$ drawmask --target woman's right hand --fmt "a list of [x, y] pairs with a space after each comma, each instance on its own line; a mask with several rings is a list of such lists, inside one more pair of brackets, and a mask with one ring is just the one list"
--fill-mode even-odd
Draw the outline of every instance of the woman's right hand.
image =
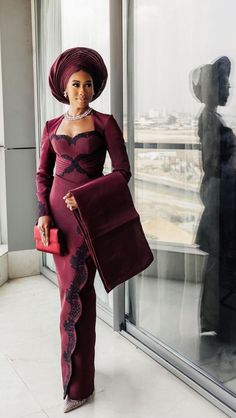
[[52, 220], [51, 216], [40, 216], [38, 220], [38, 225], [39, 229], [41, 232], [41, 238], [44, 245], [47, 246], [49, 245], [49, 233]]

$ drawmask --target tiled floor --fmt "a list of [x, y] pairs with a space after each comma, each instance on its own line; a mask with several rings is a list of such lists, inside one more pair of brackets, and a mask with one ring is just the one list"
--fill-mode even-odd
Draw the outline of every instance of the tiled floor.
[[0, 418], [58, 418], [68, 416], [86, 418], [187, 418], [194, 418], [198, 417], [211, 418], [226, 417], [223, 413], [185, 384], [109, 327], [97, 318], [95, 398], [88, 403], [66, 415], [63, 411], [63, 400], [60, 364], [59, 315], [59, 291], [57, 287], [41, 275], [7, 281], [0, 289]]

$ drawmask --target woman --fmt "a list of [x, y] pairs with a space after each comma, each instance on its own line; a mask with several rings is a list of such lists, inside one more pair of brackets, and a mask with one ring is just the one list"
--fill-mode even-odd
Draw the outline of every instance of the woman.
[[76, 199], [68, 190], [76, 192], [76, 188], [102, 175], [107, 149], [112, 162], [113, 171], [118, 170], [123, 174], [128, 183], [131, 176], [130, 166], [122, 133], [112, 115], [103, 114], [90, 108], [89, 104], [99, 96], [105, 87], [107, 79], [107, 70], [102, 58], [97, 52], [88, 48], [79, 47], [66, 50], [56, 59], [51, 68], [49, 76], [49, 82], [52, 94], [57, 100], [70, 106], [66, 113], [47, 122], [44, 128], [41, 141], [41, 154], [36, 179], [38, 206], [38, 224], [45, 246], [49, 241], [49, 229], [53, 223], [63, 231], [67, 243], [68, 251], [67, 256], [53, 255], [56, 268], [61, 303], [60, 324], [61, 346], [61, 365], [65, 404], [64, 412], [67, 412], [83, 404], [94, 393], [94, 374], [96, 303], [96, 296], [94, 286], [94, 280], [96, 268], [89, 252], [83, 236], [72, 211], [78, 207]]
[[202, 147], [202, 163], [204, 174], [201, 185], [200, 194], [204, 207], [197, 233], [196, 241], [200, 246], [200, 248], [208, 253], [208, 257], [204, 273], [200, 316], [202, 333], [214, 333], [220, 341], [236, 344], [236, 328], [235, 324], [236, 316], [235, 294], [236, 290], [236, 138], [234, 132], [229, 128], [217, 110], [217, 106], [225, 106], [229, 96], [229, 79], [231, 67], [231, 63], [228, 57], [221, 57], [214, 62], [196, 69], [193, 73], [193, 89], [196, 96], [205, 106], [200, 115], [198, 125], [198, 133]]

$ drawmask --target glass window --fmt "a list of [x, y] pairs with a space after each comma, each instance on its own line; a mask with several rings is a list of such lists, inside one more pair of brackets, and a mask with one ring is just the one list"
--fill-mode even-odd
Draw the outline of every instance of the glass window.
[[144, 229], [155, 258], [150, 268], [128, 283], [128, 302], [125, 307], [128, 321], [147, 335], [183, 356], [209, 374], [217, 383], [236, 393], [236, 263], [235, 192], [236, 120], [235, 115], [236, 95], [234, 91], [234, 73], [228, 69], [234, 66], [235, 49], [234, 44], [234, 18], [236, 7], [234, 0], [228, 0], [223, 4], [218, 0], [182, 0], [177, 2], [134, 0], [134, 36], [129, 38], [128, 50], [133, 56], [133, 71], [128, 74], [127, 84], [134, 82], [133, 100], [134, 106], [134, 154], [135, 204], [141, 216]]
[[[40, 31], [39, 32], [39, 71], [40, 77], [39, 84], [40, 92], [41, 124], [43, 126], [46, 120], [56, 117], [66, 111], [67, 106], [59, 103], [52, 96], [48, 84], [48, 75], [51, 65], [58, 55], [64, 50], [77, 46], [84, 46], [92, 48], [98, 51], [102, 56], [107, 66], [108, 72], [110, 67], [109, 58], [109, 0], [99, 0], [95, 2], [92, 8], [90, 3], [83, 0], [50, 0], [41, 4], [39, 14]], [[90, 106], [97, 110], [106, 113], [110, 113], [110, 86], [108, 77], [106, 88], [101, 96]], [[95, 286], [98, 297], [101, 304], [105, 305], [108, 309], [112, 310], [112, 293], [108, 295], [101, 285], [98, 273], [96, 273]], [[46, 266], [55, 272], [52, 255], [46, 255]], [[111, 161], [107, 152], [104, 168], [104, 173], [110, 172], [111, 167]]]
[[146, 148], [136, 148], [135, 153], [135, 173], [136, 187], [135, 192], [137, 207], [141, 215], [144, 229], [147, 237], [151, 241], [159, 241], [173, 243], [192, 244], [195, 234], [196, 226], [202, 211], [202, 206], [199, 196], [199, 188], [201, 176], [201, 172], [199, 164], [200, 156], [199, 150], [190, 150], [170, 148], [153, 149], [144, 147]]
[[[110, 63], [109, 59], [110, 55], [109, 50], [110, 46], [109, 37], [109, 0], [97, 0], [91, 7], [91, 3], [85, 0], [61, 0], [61, 12], [62, 26], [61, 30], [62, 38], [62, 50], [78, 46], [85, 46], [97, 50], [103, 58], [107, 66], [109, 74]], [[109, 76], [108, 78], [107, 85], [102, 95], [98, 98], [94, 104], [94, 108], [102, 112], [109, 113], [110, 109], [110, 87]]]

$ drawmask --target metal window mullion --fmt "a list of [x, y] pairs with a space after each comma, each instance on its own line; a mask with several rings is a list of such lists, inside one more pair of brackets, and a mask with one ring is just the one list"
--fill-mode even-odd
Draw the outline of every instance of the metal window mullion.
[[[122, 22], [122, 1], [110, 0], [109, 3], [110, 27], [110, 109], [117, 121], [122, 130], [123, 128], [123, 52]], [[113, 329], [118, 332], [124, 322], [125, 308], [125, 292], [124, 294], [125, 287], [123, 283], [113, 290]]]
[[135, 166], [134, 162], [135, 156], [134, 154], [135, 150], [135, 144], [134, 121], [135, 118], [134, 113], [134, 0], [128, 0], [125, 2], [126, 6], [126, 20], [127, 24], [126, 29], [126, 38], [127, 46], [126, 53], [127, 71], [126, 75], [127, 83], [127, 138], [128, 136], [127, 143], [128, 153], [129, 157], [132, 175], [129, 184], [133, 199], [135, 199]]

